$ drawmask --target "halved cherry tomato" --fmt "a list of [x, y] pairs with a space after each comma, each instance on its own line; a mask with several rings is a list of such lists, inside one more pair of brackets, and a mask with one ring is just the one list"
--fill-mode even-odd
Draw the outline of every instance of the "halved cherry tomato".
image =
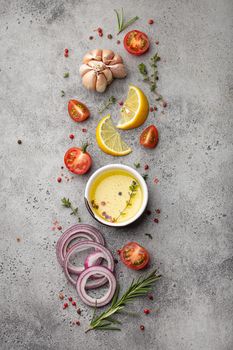
[[68, 111], [70, 116], [73, 120], [77, 122], [81, 122], [85, 120], [90, 116], [90, 112], [86, 105], [76, 100], [70, 100], [68, 103]]
[[69, 149], [65, 154], [64, 158], [64, 162], [66, 166], [69, 171], [75, 174], [81, 175], [86, 173], [90, 168], [92, 164], [92, 159], [90, 155], [86, 150], [86, 149], [88, 145], [87, 143], [82, 149], [80, 148], [74, 147]]
[[120, 250], [120, 257], [122, 261], [127, 267], [135, 270], [139, 270], [142, 269], [147, 266], [147, 265], [149, 261], [149, 254], [147, 250], [136, 242], [131, 242], [127, 244]]
[[147, 148], [153, 148], [157, 145], [159, 138], [158, 132], [157, 128], [153, 125], [147, 127], [142, 133], [140, 137], [140, 144]]
[[124, 40], [124, 46], [127, 51], [131, 54], [136, 55], [138, 56], [143, 54], [148, 50], [150, 45], [149, 42], [148, 36], [144, 33], [140, 31], [136, 30], [132, 30], [125, 35]]

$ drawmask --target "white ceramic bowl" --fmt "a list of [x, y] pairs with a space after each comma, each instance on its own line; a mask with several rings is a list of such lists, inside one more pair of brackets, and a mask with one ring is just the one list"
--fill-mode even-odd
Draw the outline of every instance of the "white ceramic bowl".
[[[85, 192], [85, 203], [89, 212], [95, 219], [103, 224], [108, 226], [119, 227], [127, 226], [135, 221], [142, 215], [146, 208], [148, 201], [148, 189], [145, 181], [141, 175], [134, 169], [128, 166], [120, 164], [111, 164], [102, 167], [93, 173], [91, 177], [89, 179], [86, 185]], [[108, 170], [111, 170], [114, 169], [124, 170], [133, 175], [140, 185], [142, 190], [143, 200], [140, 210], [133, 217], [128, 220], [124, 222], [117, 223], [111, 222], [106, 221], [95, 214], [95, 213], [92, 209], [90, 195], [90, 190], [94, 181], [96, 177]]]

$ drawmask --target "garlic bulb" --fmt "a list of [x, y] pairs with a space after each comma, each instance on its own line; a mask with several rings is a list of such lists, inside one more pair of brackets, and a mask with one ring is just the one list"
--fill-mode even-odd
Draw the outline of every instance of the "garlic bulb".
[[112, 50], [104, 49], [97, 49], [87, 52], [83, 59], [83, 63], [80, 67], [79, 72], [82, 78], [82, 82], [84, 86], [89, 90], [93, 90], [99, 92], [104, 92], [109, 84], [110, 84], [114, 78], [124, 78], [126, 75], [126, 71], [121, 55], [115, 54]]

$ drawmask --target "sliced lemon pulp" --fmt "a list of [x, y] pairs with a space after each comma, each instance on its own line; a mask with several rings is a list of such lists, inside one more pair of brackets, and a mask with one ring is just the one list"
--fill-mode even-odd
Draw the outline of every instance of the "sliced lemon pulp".
[[149, 104], [147, 98], [141, 89], [133, 85], [131, 85], [130, 84], [128, 93], [127, 98], [121, 110], [120, 116], [120, 120], [117, 126], [117, 128], [126, 130], [129, 129], [138, 127], [144, 123], [148, 115], [149, 109]]
[[96, 129], [96, 137], [97, 143], [101, 150], [108, 154], [116, 156], [121, 156], [129, 154], [132, 151], [130, 147], [122, 140], [120, 135], [118, 131], [116, 129], [114, 125], [110, 116], [111, 115], [107, 115], [107, 116], [101, 119]]

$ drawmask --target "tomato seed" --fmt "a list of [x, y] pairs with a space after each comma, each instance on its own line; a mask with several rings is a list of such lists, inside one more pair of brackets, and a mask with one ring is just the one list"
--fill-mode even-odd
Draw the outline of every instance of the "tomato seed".
[[148, 24], [152, 25], [154, 22], [154, 20], [153, 19], [149, 19], [148, 22]]
[[74, 134], [70, 134], [69, 137], [70, 139], [74, 139], [75, 135], [74, 137]]
[[143, 332], [145, 328], [144, 325], [140, 325], [140, 328]]
[[156, 217], [154, 220], [155, 223], [159, 223], [159, 221]]
[[58, 176], [57, 181], [59, 184], [62, 180], [62, 178], [60, 177], [59, 178]]
[[144, 309], [144, 314], [149, 314], [150, 312], [150, 310], [148, 309]]

